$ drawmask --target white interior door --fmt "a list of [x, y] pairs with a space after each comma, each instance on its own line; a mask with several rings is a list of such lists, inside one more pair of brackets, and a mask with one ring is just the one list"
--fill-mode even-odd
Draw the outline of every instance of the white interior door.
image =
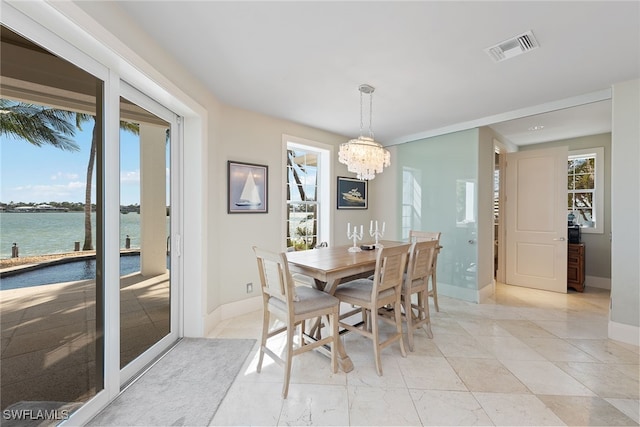
[[506, 230], [506, 279], [508, 284], [565, 293], [567, 292], [566, 278], [567, 274], [567, 171], [568, 151], [567, 146], [547, 149], [516, 152], [508, 154], [506, 172]]

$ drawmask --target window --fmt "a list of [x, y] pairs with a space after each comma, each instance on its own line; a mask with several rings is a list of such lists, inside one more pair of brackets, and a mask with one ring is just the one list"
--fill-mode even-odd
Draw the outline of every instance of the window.
[[590, 233], [603, 233], [603, 178], [604, 150], [601, 146], [597, 148], [575, 151], [571, 151], [568, 160], [568, 218], [581, 227], [583, 232]]
[[328, 242], [329, 195], [329, 182], [330, 172], [328, 168], [330, 156], [330, 149], [320, 148], [320, 144], [309, 141], [299, 142], [302, 140], [286, 137], [286, 144], [286, 246], [288, 250], [302, 250], [311, 249], [323, 242]]

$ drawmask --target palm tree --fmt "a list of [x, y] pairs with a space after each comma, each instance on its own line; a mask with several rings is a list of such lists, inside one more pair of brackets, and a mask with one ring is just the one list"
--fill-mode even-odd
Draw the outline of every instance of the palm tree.
[[[79, 151], [79, 146], [72, 138], [75, 134], [76, 129], [82, 130], [82, 123], [93, 120], [94, 126], [86, 177], [85, 198], [84, 210], [85, 214], [85, 233], [83, 250], [92, 250], [91, 203], [91, 186], [95, 162], [97, 145], [97, 129], [94, 116], [88, 114], [71, 112], [50, 107], [26, 103], [0, 98], [0, 135], [12, 136], [23, 139], [36, 146], [50, 145], [68, 151]], [[139, 125], [135, 123], [120, 121], [120, 128], [139, 135]]]
[[5, 135], [23, 139], [36, 146], [50, 145], [68, 151], [79, 151], [79, 146], [71, 139], [75, 134], [75, 128], [73, 124], [73, 117], [75, 113], [43, 106], [0, 98], [0, 135]]
[[[85, 190], [84, 221], [84, 239], [82, 251], [93, 250], [91, 212], [92, 180], [95, 162], [97, 147], [97, 127], [95, 121], [95, 117], [87, 114], [77, 113], [75, 119], [76, 127], [81, 130], [82, 123], [90, 120], [94, 121], [89, 159], [87, 168]], [[139, 135], [139, 124], [130, 122], [120, 121], [120, 128], [136, 135]]]
[[[307, 196], [299, 173], [306, 174], [306, 169], [304, 165], [298, 164], [295, 160], [295, 152], [289, 149], [287, 152], [287, 168], [292, 170], [292, 174], [296, 185], [295, 186], [300, 196], [300, 201], [308, 201]], [[306, 238], [308, 234], [306, 227], [302, 228], [299, 227], [298, 232], [301, 236], [305, 237], [305, 249], [311, 247], [315, 247], [317, 232], [317, 221], [313, 220], [312, 241], [309, 243]], [[287, 225], [287, 246], [293, 245], [291, 238], [290, 227]], [[287, 193], [287, 200], [291, 200], [291, 187], [289, 184], [286, 189]], [[289, 224], [290, 216], [291, 212], [289, 208], [287, 208], [287, 224]], [[315, 218], [316, 213], [314, 210], [313, 214]], [[299, 168], [301, 172], [297, 172]]]

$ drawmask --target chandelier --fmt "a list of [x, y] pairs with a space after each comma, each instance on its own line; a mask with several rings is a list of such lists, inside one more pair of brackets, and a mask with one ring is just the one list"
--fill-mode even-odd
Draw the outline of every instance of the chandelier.
[[[352, 139], [347, 142], [340, 145], [339, 152], [339, 162], [347, 165], [348, 172], [357, 173], [357, 178], [361, 180], [371, 180], [375, 178], [375, 174], [383, 172], [383, 168], [390, 166], [390, 153], [379, 143], [374, 140], [371, 123], [372, 111], [372, 94], [376, 88], [366, 84], [359, 85], [360, 97], [360, 136], [356, 139]], [[369, 136], [363, 136], [363, 94], [369, 94]]]

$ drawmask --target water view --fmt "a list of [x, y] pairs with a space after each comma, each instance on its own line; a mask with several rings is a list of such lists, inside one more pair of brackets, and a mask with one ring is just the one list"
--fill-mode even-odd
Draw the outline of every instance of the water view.
[[[84, 240], [84, 212], [26, 213], [10, 213], [2, 212], [0, 216], [0, 258], [11, 258], [13, 242], [17, 243], [20, 257], [70, 252], [74, 251], [74, 242], [80, 242], [81, 247]], [[131, 248], [140, 248], [140, 215], [135, 213], [120, 214], [120, 247], [125, 248], [126, 238], [129, 234]], [[94, 245], [96, 240], [95, 229], [95, 213], [92, 214], [93, 237]]]
[[[58, 283], [85, 280], [95, 280], [96, 274], [96, 261], [94, 257], [87, 259], [76, 260], [60, 264], [50, 265], [45, 268], [40, 268], [26, 271], [4, 277], [0, 281], [0, 291], [5, 290]], [[120, 257], [120, 275], [123, 276], [136, 272], [140, 270], [140, 259], [139, 255], [135, 254]]]

